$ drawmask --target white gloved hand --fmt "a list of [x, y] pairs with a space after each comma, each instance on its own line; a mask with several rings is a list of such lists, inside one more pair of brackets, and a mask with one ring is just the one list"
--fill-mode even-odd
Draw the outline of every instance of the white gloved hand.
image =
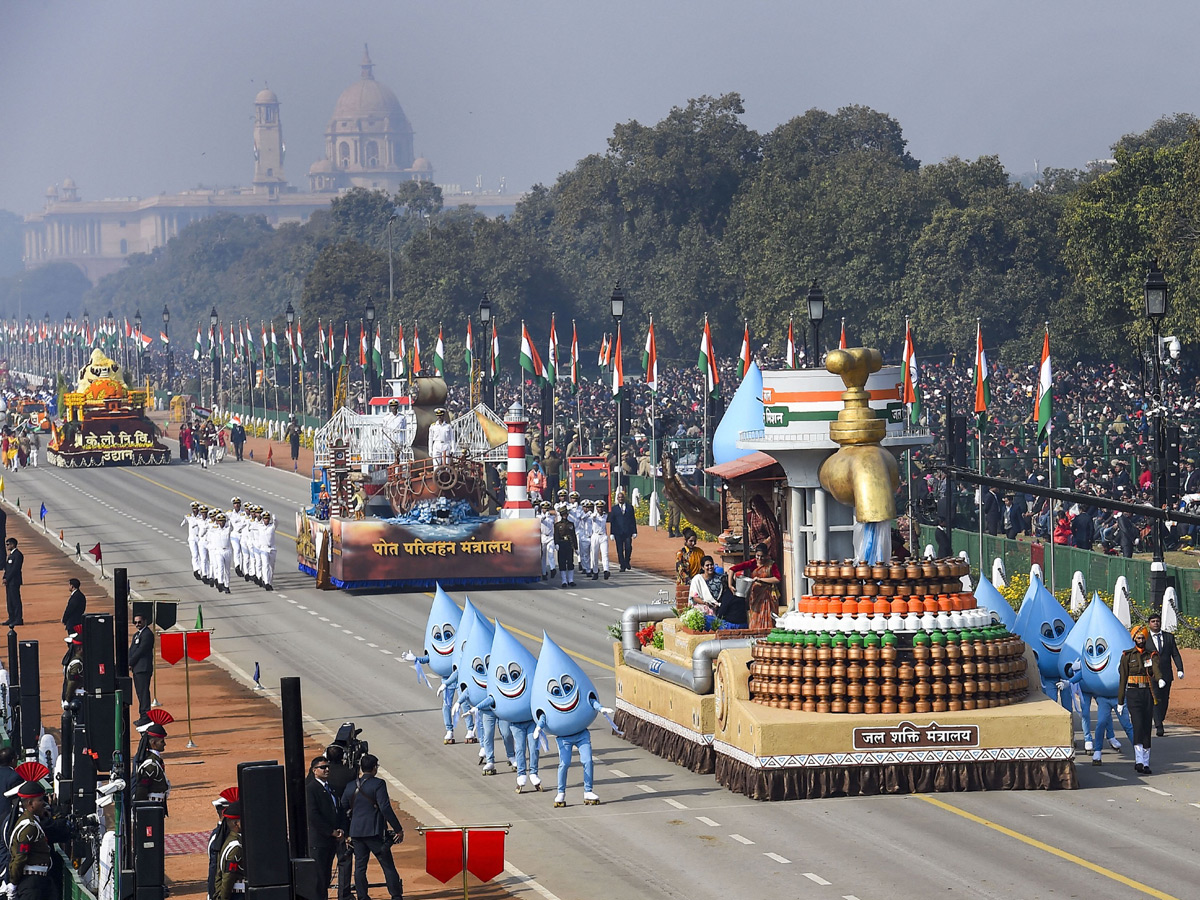
[[69, 705], [68, 701], [63, 700], [65, 701], [61, 701], [61, 706], [63, 710], [67, 710]]
[[630, 539], [633, 540], [637, 538], [639, 536], [635, 533], [631, 535], [630, 534]]
[[1122, 715], [1124, 711], [1124, 704], [1118, 704], [1116, 708], [1118, 715]]
[[1159, 679], [1158, 683], [1158, 687], [1161, 689], [1166, 687], [1166, 681], [1163, 679]]
[[472, 706], [470, 709], [471, 714], [476, 715], [480, 713], [480, 707], [476, 706]]
[[1056, 689], [1060, 692], [1064, 691], [1067, 683], [1064, 681], [1057, 681], [1056, 684]]
[[1183, 680], [1185, 674], [1181, 671], [1177, 671], [1176, 676], [1177, 674], [1177, 680]]
[[614, 715], [615, 710], [609, 707], [605, 707], [601, 706], [600, 711], [603, 715], [610, 716]]
[[401, 658], [405, 661], [410, 662], [415, 661], [416, 657], [411, 651], [407, 650], [401, 653]]
[[539, 724], [535, 729], [533, 733], [533, 740], [536, 742], [540, 737], [542, 729]]
[[451, 708], [451, 715], [453, 716], [458, 714], [460, 707], [459, 701], [455, 701]]

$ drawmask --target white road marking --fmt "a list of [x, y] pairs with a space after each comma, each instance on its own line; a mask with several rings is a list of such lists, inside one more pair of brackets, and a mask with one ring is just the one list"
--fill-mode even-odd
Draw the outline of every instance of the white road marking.
[[374, 649], [378, 648], [378, 645], [374, 643], [368, 643], [367, 646]]
[[700, 816], [696, 817], [698, 821], [710, 827], [719, 827], [719, 823], [706, 816]]
[[587, 602], [596, 602], [593, 598], [587, 597], [585, 597], [581, 598]]
[[318, 615], [317, 611], [313, 610], [308, 610], [308, 614], [312, 616], [316, 616]]
[[803, 873], [804, 876], [818, 885], [828, 886], [832, 883], [819, 876], [814, 873], [808, 872], [810, 873]]
[[391, 653], [393, 652], [385, 648], [377, 648], [381, 651], [379, 652], [389, 655], [393, 654]]
[[1169, 797], [1173, 795], [1157, 788], [1146, 785], [1139, 786], [1144, 790], [1162, 796]]
[[729, 835], [730, 838], [736, 841], [745, 845], [753, 845], [755, 842], [739, 834], [734, 833]]
[[688, 808], [686, 805], [672, 798], [662, 798], [664, 802], [673, 807], [677, 809], [684, 810]]
[[353, 633], [350, 629], [342, 629], [343, 633], [349, 635]]
[[1123, 782], [1127, 780], [1125, 777], [1111, 773], [1107, 772], [1101, 772], [1096, 774], [1098, 774], [1104, 777], [1114, 780]]
[[600, 601], [597, 601], [598, 605], [603, 607], [610, 608], [612, 607], [608, 604]]
[[297, 601], [289, 599], [289, 600], [286, 601], [290, 603], [290, 604], [295, 605], [297, 604]]
[[298, 609], [303, 610], [307, 610], [308, 608], [307, 606], [298, 604]]
[[329, 622], [329, 621], [328, 617], [321, 616], [320, 618], [319, 616], [319, 621], [325, 622]]
[[778, 854], [772, 852], [768, 852], [763, 854], [765, 856], [781, 864], [790, 864], [790, 860]]
[[[355, 635], [355, 639], [359, 641], [365, 641], [365, 638], [362, 636]], [[350, 632], [345, 632], [348, 633], [352, 633]]]
[[1199, 809], [1200, 809], [1200, 803], [1191, 803], [1188, 805], [1190, 805]]
[[647, 785], [638, 785], [637, 787], [642, 791], [646, 793], [657, 793], [656, 789]]
[[860, 900], [854, 895], [843, 895], [842, 900]]
[[621, 770], [614, 768], [610, 770], [613, 775], [620, 778], [626, 778], [630, 777], [628, 774]]

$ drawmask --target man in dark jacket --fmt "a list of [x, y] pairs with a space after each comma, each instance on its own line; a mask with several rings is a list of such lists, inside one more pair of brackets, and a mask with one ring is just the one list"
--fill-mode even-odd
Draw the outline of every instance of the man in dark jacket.
[[628, 571], [631, 567], [632, 540], [637, 534], [637, 525], [633, 508], [626, 500], [625, 488], [618, 488], [614, 504], [608, 515], [611, 534], [615, 542], [620, 572]]
[[[356, 774], [352, 768], [344, 763], [345, 754], [342, 746], [336, 743], [328, 746], [324, 754], [330, 766], [327, 779], [339, 803], [343, 816], [346, 817], [346, 807], [340, 802], [348, 785], [354, 782]], [[353, 853], [344, 835], [336, 847], [338, 882], [337, 900], [352, 900], [352, 875]], [[343, 831], [348, 826], [348, 819], [344, 818]]]
[[148, 713], [151, 707], [150, 684], [154, 667], [154, 635], [143, 615], [135, 615], [134, 622], [136, 630], [129, 649], [128, 660], [139, 708], [139, 718], [135, 723], [135, 727], [149, 723]]
[[7, 619], [3, 625], [23, 625], [23, 608], [21, 596], [23, 555], [17, 546], [18, 542], [15, 538], [6, 538], [5, 545], [7, 553], [3, 575], [3, 581], [6, 589]]
[[246, 439], [246, 432], [243, 425], [236, 419], [230, 429], [230, 441], [234, 448], [237, 461], [243, 461], [243, 450]]
[[1159, 655], [1160, 673], [1165, 686], [1159, 687], [1156, 683], [1151, 685], [1155, 698], [1155, 702], [1152, 715], [1157, 736], [1164, 736], [1164, 721], [1168, 708], [1173, 680], [1184, 678], [1183, 663], [1174, 635], [1161, 629], [1161, 615], [1153, 612], [1149, 617], [1147, 623], [1149, 631], [1148, 647]]
[[76, 626], [81, 626], [83, 617], [86, 611], [86, 598], [81, 589], [81, 581], [77, 578], [70, 578], [69, 582], [70, 592], [61, 621], [68, 635], [74, 634]]
[[337, 846], [344, 836], [345, 815], [328, 779], [330, 765], [327, 757], [319, 756], [312, 761], [309, 775], [306, 781], [306, 803], [309, 853], [317, 863], [322, 885], [321, 897], [327, 896], [332, 876], [332, 866]]
[[952, 538], [945, 518], [939, 520], [935, 533], [936, 554], [938, 558], [945, 559], [953, 556], [952, 545]]
[[396, 869], [389, 844], [385, 842], [385, 830], [388, 825], [402, 838], [402, 826], [391, 804], [385, 783], [376, 776], [378, 761], [374, 755], [365, 753], [360, 762], [361, 776], [346, 787], [341, 803], [349, 816], [349, 836], [353, 844], [355, 889], [358, 900], [369, 900], [368, 894], [367, 867], [370, 855], [374, 855], [384, 873], [386, 886], [391, 900], [403, 900], [403, 884]]
[[999, 496], [998, 488], [993, 487], [983, 494], [982, 500], [983, 522], [983, 529], [986, 534], [995, 535], [1000, 533], [1003, 521], [1002, 506]]

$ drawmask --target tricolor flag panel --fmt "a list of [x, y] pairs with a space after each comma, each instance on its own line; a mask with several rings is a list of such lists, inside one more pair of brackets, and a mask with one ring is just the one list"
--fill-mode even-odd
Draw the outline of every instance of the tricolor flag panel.
[[545, 369], [523, 321], [522, 323], [522, 334], [519, 361], [520, 368], [529, 373], [534, 380], [540, 384], [545, 380]]
[[618, 324], [613, 352], [612, 385], [612, 394], [614, 398], [620, 398], [624, 383], [620, 324]]
[[552, 317], [546, 364], [546, 369], [545, 376], [547, 380], [552, 386], [556, 384], [559, 370], [558, 349], [558, 344], [556, 332], [556, 323], [555, 316], [552, 312]]
[[785, 363], [788, 368], [796, 369], [796, 356], [792, 321], [789, 320], [785, 351]]
[[442, 327], [439, 323], [439, 330], [434, 350], [433, 363], [435, 374], [439, 377], [444, 377], [444, 363], [445, 353]]
[[977, 425], [981, 435], [986, 429], [986, 414], [990, 401], [990, 375], [982, 338], [981, 324], [977, 324], [977, 344], [975, 362], [975, 403], [974, 410], [977, 416]]
[[274, 330], [274, 325], [273, 323], [270, 332], [270, 359], [272, 364], [275, 365], [279, 363], [279, 354], [275, 329]]
[[737, 375], [739, 379], [744, 378], [746, 372], [749, 368], [751, 361], [751, 354], [749, 342], [748, 326], [748, 322], [744, 322], [744, 332], [742, 345], [739, 354], [737, 365]]
[[373, 369], [378, 375], [383, 376], [383, 350], [379, 324], [376, 322], [375, 331], [371, 354], [371, 361]]
[[1037, 429], [1037, 438], [1039, 442], [1046, 439], [1051, 426], [1052, 412], [1052, 379], [1048, 327], [1048, 324], [1045, 333], [1038, 381], [1036, 409]]
[[905, 344], [903, 352], [903, 393], [902, 400], [908, 408], [911, 424], [918, 424], [921, 412], [921, 392], [918, 367], [910, 327], [906, 317], [906, 327]]
[[365, 369], [368, 364], [368, 341], [365, 329], [365, 325], [360, 321], [359, 361], [359, 365]]
[[407, 374], [407, 351], [402, 322], [398, 328], [398, 336], [397, 353], [399, 361], [397, 371], [398, 377], [404, 378]]
[[846, 349], [848, 345], [847, 342], [845, 327], [845, 319], [841, 318], [841, 330], [839, 344], [839, 349]]
[[350, 365], [349, 351], [348, 322], [344, 324], [344, 330], [341, 360], [341, 365]]
[[467, 319], [464, 361], [468, 373], [471, 373], [473, 369], [473, 339], [471, 319]]
[[657, 392], [659, 379], [653, 319], [651, 315], [648, 330], [645, 348], [643, 354], [643, 364], [646, 385], [652, 392]]
[[500, 347], [497, 334], [495, 322], [493, 320], [492, 327], [492, 334], [491, 338], [492, 344], [492, 348], [490, 364], [491, 368], [490, 375], [494, 380], [498, 372], [500, 353]]
[[414, 337], [414, 343], [412, 361], [412, 372], [413, 376], [417, 376], [421, 373], [420, 348], [418, 325], [414, 323], [413, 333]]
[[202, 335], [201, 328], [198, 324], [195, 340], [193, 355], [193, 360], [200, 360], [202, 353]]
[[289, 359], [291, 365], [295, 365], [297, 359], [293, 334], [292, 333], [292, 325], [285, 325], [285, 339], [289, 349]]
[[570, 366], [570, 374], [571, 390], [572, 394], [578, 393], [579, 387], [579, 350], [577, 332], [577, 328], [573, 319], [572, 328], [572, 334]]
[[719, 375], [717, 371], [716, 361], [707, 314], [706, 314], [698, 360], [698, 366], [704, 379], [706, 395], [716, 397], [719, 393]]

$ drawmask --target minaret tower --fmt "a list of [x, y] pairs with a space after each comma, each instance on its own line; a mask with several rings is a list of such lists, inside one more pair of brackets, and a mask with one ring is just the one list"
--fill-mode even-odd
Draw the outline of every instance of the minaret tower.
[[254, 143], [255, 169], [253, 181], [255, 194], [265, 194], [272, 198], [277, 197], [286, 184], [283, 168], [284, 150], [278, 98], [269, 88], [265, 88], [255, 97]]

